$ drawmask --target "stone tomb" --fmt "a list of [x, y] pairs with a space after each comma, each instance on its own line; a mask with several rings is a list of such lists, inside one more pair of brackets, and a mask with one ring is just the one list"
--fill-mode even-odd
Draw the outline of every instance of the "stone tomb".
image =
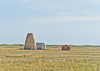
[[25, 45], [24, 49], [27, 50], [33, 50], [37, 49], [36, 46], [35, 38], [34, 37], [33, 33], [28, 33], [26, 38]]

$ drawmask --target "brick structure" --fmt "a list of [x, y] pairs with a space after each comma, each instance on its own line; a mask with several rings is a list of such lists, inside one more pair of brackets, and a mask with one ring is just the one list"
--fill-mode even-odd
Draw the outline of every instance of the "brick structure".
[[71, 49], [71, 45], [67, 46], [69, 45], [62, 45], [62, 50], [70, 50]]

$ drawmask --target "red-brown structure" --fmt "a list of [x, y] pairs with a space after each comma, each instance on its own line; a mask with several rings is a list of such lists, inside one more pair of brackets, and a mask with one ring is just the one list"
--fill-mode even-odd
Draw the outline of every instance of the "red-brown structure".
[[67, 46], [69, 45], [62, 45], [62, 50], [70, 50], [71, 49], [71, 45]]

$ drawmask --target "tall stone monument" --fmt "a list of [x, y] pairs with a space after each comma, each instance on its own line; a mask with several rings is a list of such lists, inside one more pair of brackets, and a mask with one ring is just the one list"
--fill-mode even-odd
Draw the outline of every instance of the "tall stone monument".
[[35, 38], [34, 37], [33, 33], [28, 33], [26, 38], [25, 45], [24, 49], [27, 50], [33, 50], [37, 49], [36, 46]]

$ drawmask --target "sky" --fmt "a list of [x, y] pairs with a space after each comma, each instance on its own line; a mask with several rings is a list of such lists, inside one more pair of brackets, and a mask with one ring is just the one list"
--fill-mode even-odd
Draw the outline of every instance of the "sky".
[[36, 43], [40, 42], [44, 42], [49, 45], [63, 45], [65, 44], [70, 45], [68, 44], [75, 45], [100, 45], [100, 6], [100, 0], [0, 0], [0, 44], [24, 44], [26, 39], [27, 33], [33, 33], [35, 38]]

